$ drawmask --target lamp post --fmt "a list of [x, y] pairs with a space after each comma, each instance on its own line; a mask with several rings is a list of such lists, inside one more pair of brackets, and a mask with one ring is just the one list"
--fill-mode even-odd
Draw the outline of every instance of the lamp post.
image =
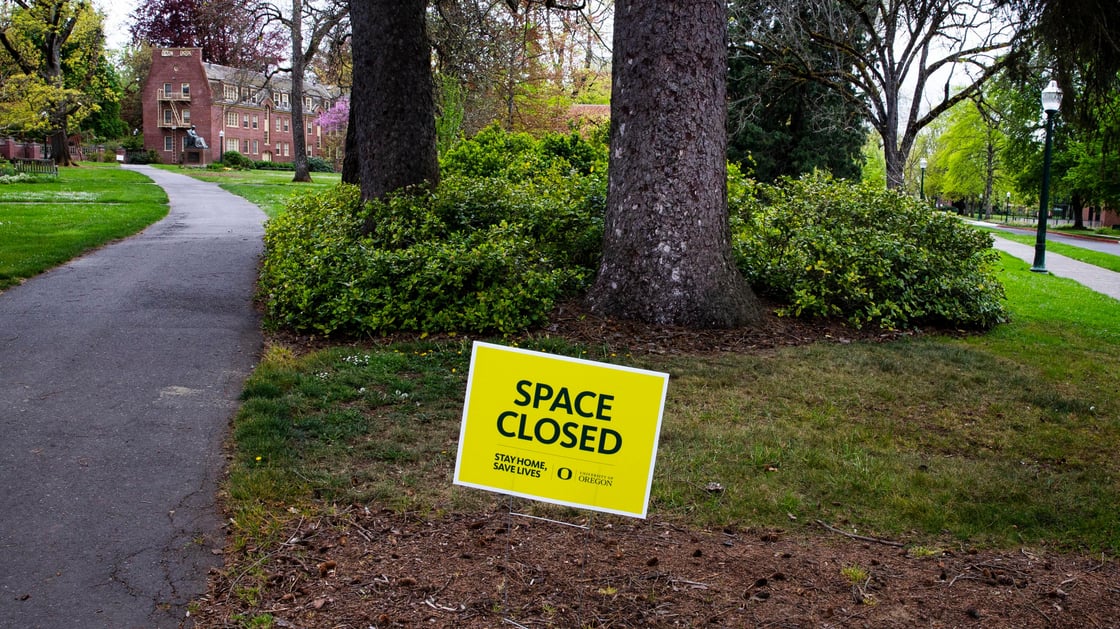
[[217, 161], [221, 162], [221, 158], [224, 152], [224, 143], [225, 133], [223, 128], [219, 132], [219, 139], [217, 155]]
[[1008, 190], [1005, 197], [1005, 223], [1010, 223], [1010, 198], [1011, 194]]
[[1043, 174], [1034, 261], [1030, 271], [1042, 273], [1047, 272], [1045, 266], [1045, 244], [1047, 221], [1049, 210], [1049, 193], [1052, 144], [1053, 118], [1060, 106], [1062, 94], [1055, 81], [1051, 80], [1046, 88], [1042, 90], [1041, 103], [1046, 116]]
[[925, 201], [924, 184], [925, 172], [928, 165], [927, 159], [923, 157], [919, 160], [919, 164], [921, 173], [920, 184], [920, 200]]

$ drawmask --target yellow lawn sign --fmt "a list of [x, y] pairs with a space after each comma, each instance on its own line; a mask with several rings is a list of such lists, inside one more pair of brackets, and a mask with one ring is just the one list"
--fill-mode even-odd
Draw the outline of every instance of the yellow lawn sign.
[[556, 504], [642, 518], [646, 516], [668, 381], [668, 374], [476, 342], [473, 348], [453, 483]]

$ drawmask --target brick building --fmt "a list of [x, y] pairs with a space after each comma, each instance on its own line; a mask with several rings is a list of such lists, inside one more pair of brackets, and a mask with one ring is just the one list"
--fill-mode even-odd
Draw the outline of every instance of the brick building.
[[[304, 131], [308, 156], [323, 156], [323, 130], [314, 121], [320, 113], [331, 107], [339, 95], [337, 91], [318, 84], [308, 78], [304, 85], [304, 124], [293, 123], [291, 112], [290, 80], [276, 76], [266, 80], [264, 74], [203, 62], [200, 48], [152, 48], [152, 64], [142, 96], [144, 149], [158, 152], [163, 163], [204, 164], [219, 160], [223, 152], [236, 150], [252, 160], [289, 162], [293, 159], [293, 134]], [[189, 150], [188, 134], [193, 125], [195, 134], [205, 141], [206, 149]]]

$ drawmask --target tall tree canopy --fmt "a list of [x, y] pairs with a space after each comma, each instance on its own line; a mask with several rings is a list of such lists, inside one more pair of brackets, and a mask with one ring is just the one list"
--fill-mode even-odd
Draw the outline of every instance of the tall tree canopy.
[[654, 3], [643, 0], [618, 0], [614, 22], [613, 81], [608, 201], [602, 262], [589, 298], [593, 311], [624, 318], [697, 327], [735, 327], [755, 321], [760, 316], [756, 298], [735, 267], [731, 253], [726, 190], [726, 143], [727, 8], [723, 0], [676, 0]]
[[863, 109], [867, 119], [882, 138], [889, 187], [903, 186], [907, 159], [920, 131], [955, 104], [969, 97], [1012, 60], [1015, 40], [1020, 24], [1014, 13], [1001, 7], [998, 0], [781, 0], [777, 2], [742, 5], [735, 19], [755, 26], [753, 44], [763, 49], [767, 59], [782, 60], [783, 70], [830, 87]]
[[[866, 139], [864, 112], [851, 88], [842, 86], [832, 89], [788, 72], [784, 66], [793, 59], [771, 59], [772, 50], [753, 44], [754, 30], [762, 27], [733, 19], [730, 24], [729, 78], [729, 159], [750, 165], [755, 179], [770, 182], [782, 176], [795, 176], [821, 168], [841, 178], [858, 178], [862, 161], [861, 151]], [[749, 5], [758, 6], [763, 0], [731, 0], [733, 16]], [[826, 55], [828, 50], [810, 50], [805, 54]]]
[[1113, 0], [1001, 0], [1001, 4], [1018, 10], [1023, 21], [1031, 25], [1035, 41], [1044, 47], [1064, 90], [1072, 93], [1073, 82], [1076, 76], [1081, 98], [1076, 102], [1063, 103], [1063, 110], [1074, 111], [1076, 106], [1090, 108], [1103, 106], [1110, 111], [1114, 95], [1120, 86], [1120, 4]]
[[590, 0], [568, 10], [552, 2], [501, 0], [434, 0], [429, 16], [430, 32], [440, 84], [461, 88], [463, 112], [463, 131], [472, 133], [494, 122], [499, 122], [507, 129], [563, 128], [569, 105], [574, 102], [605, 102], [609, 86], [609, 73], [605, 70], [607, 49], [601, 32], [610, 16], [610, 3], [603, 0]]
[[261, 71], [276, 64], [285, 57], [290, 36], [281, 29], [268, 24], [264, 17], [255, 13], [256, 4], [250, 0], [142, 0], [131, 15], [132, 23], [130, 31], [134, 44], [147, 44], [163, 47], [200, 47], [204, 61], [227, 66]]
[[99, 102], [115, 102], [105, 71], [102, 19], [87, 2], [74, 0], [13, 0], [14, 5], [0, 5], [0, 67], [6, 67], [0, 91], [0, 117], [24, 131], [50, 131], [51, 157], [60, 165], [71, 165], [68, 143], [69, 130], [99, 108]]

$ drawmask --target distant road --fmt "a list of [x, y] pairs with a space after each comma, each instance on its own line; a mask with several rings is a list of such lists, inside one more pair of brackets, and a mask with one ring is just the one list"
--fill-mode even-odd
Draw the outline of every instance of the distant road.
[[[1057, 232], [1047, 231], [1046, 238], [1047, 242], [1058, 242], [1087, 249], [1120, 256], [1120, 241], [1105, 241], [1067, 236]], [[1011, 228], [991, 223], [971, 221], [975, 224], [994, 229], [1003, 232], [1024, 235], [1035, 235], [1037, 230], [1030, 228]]]

